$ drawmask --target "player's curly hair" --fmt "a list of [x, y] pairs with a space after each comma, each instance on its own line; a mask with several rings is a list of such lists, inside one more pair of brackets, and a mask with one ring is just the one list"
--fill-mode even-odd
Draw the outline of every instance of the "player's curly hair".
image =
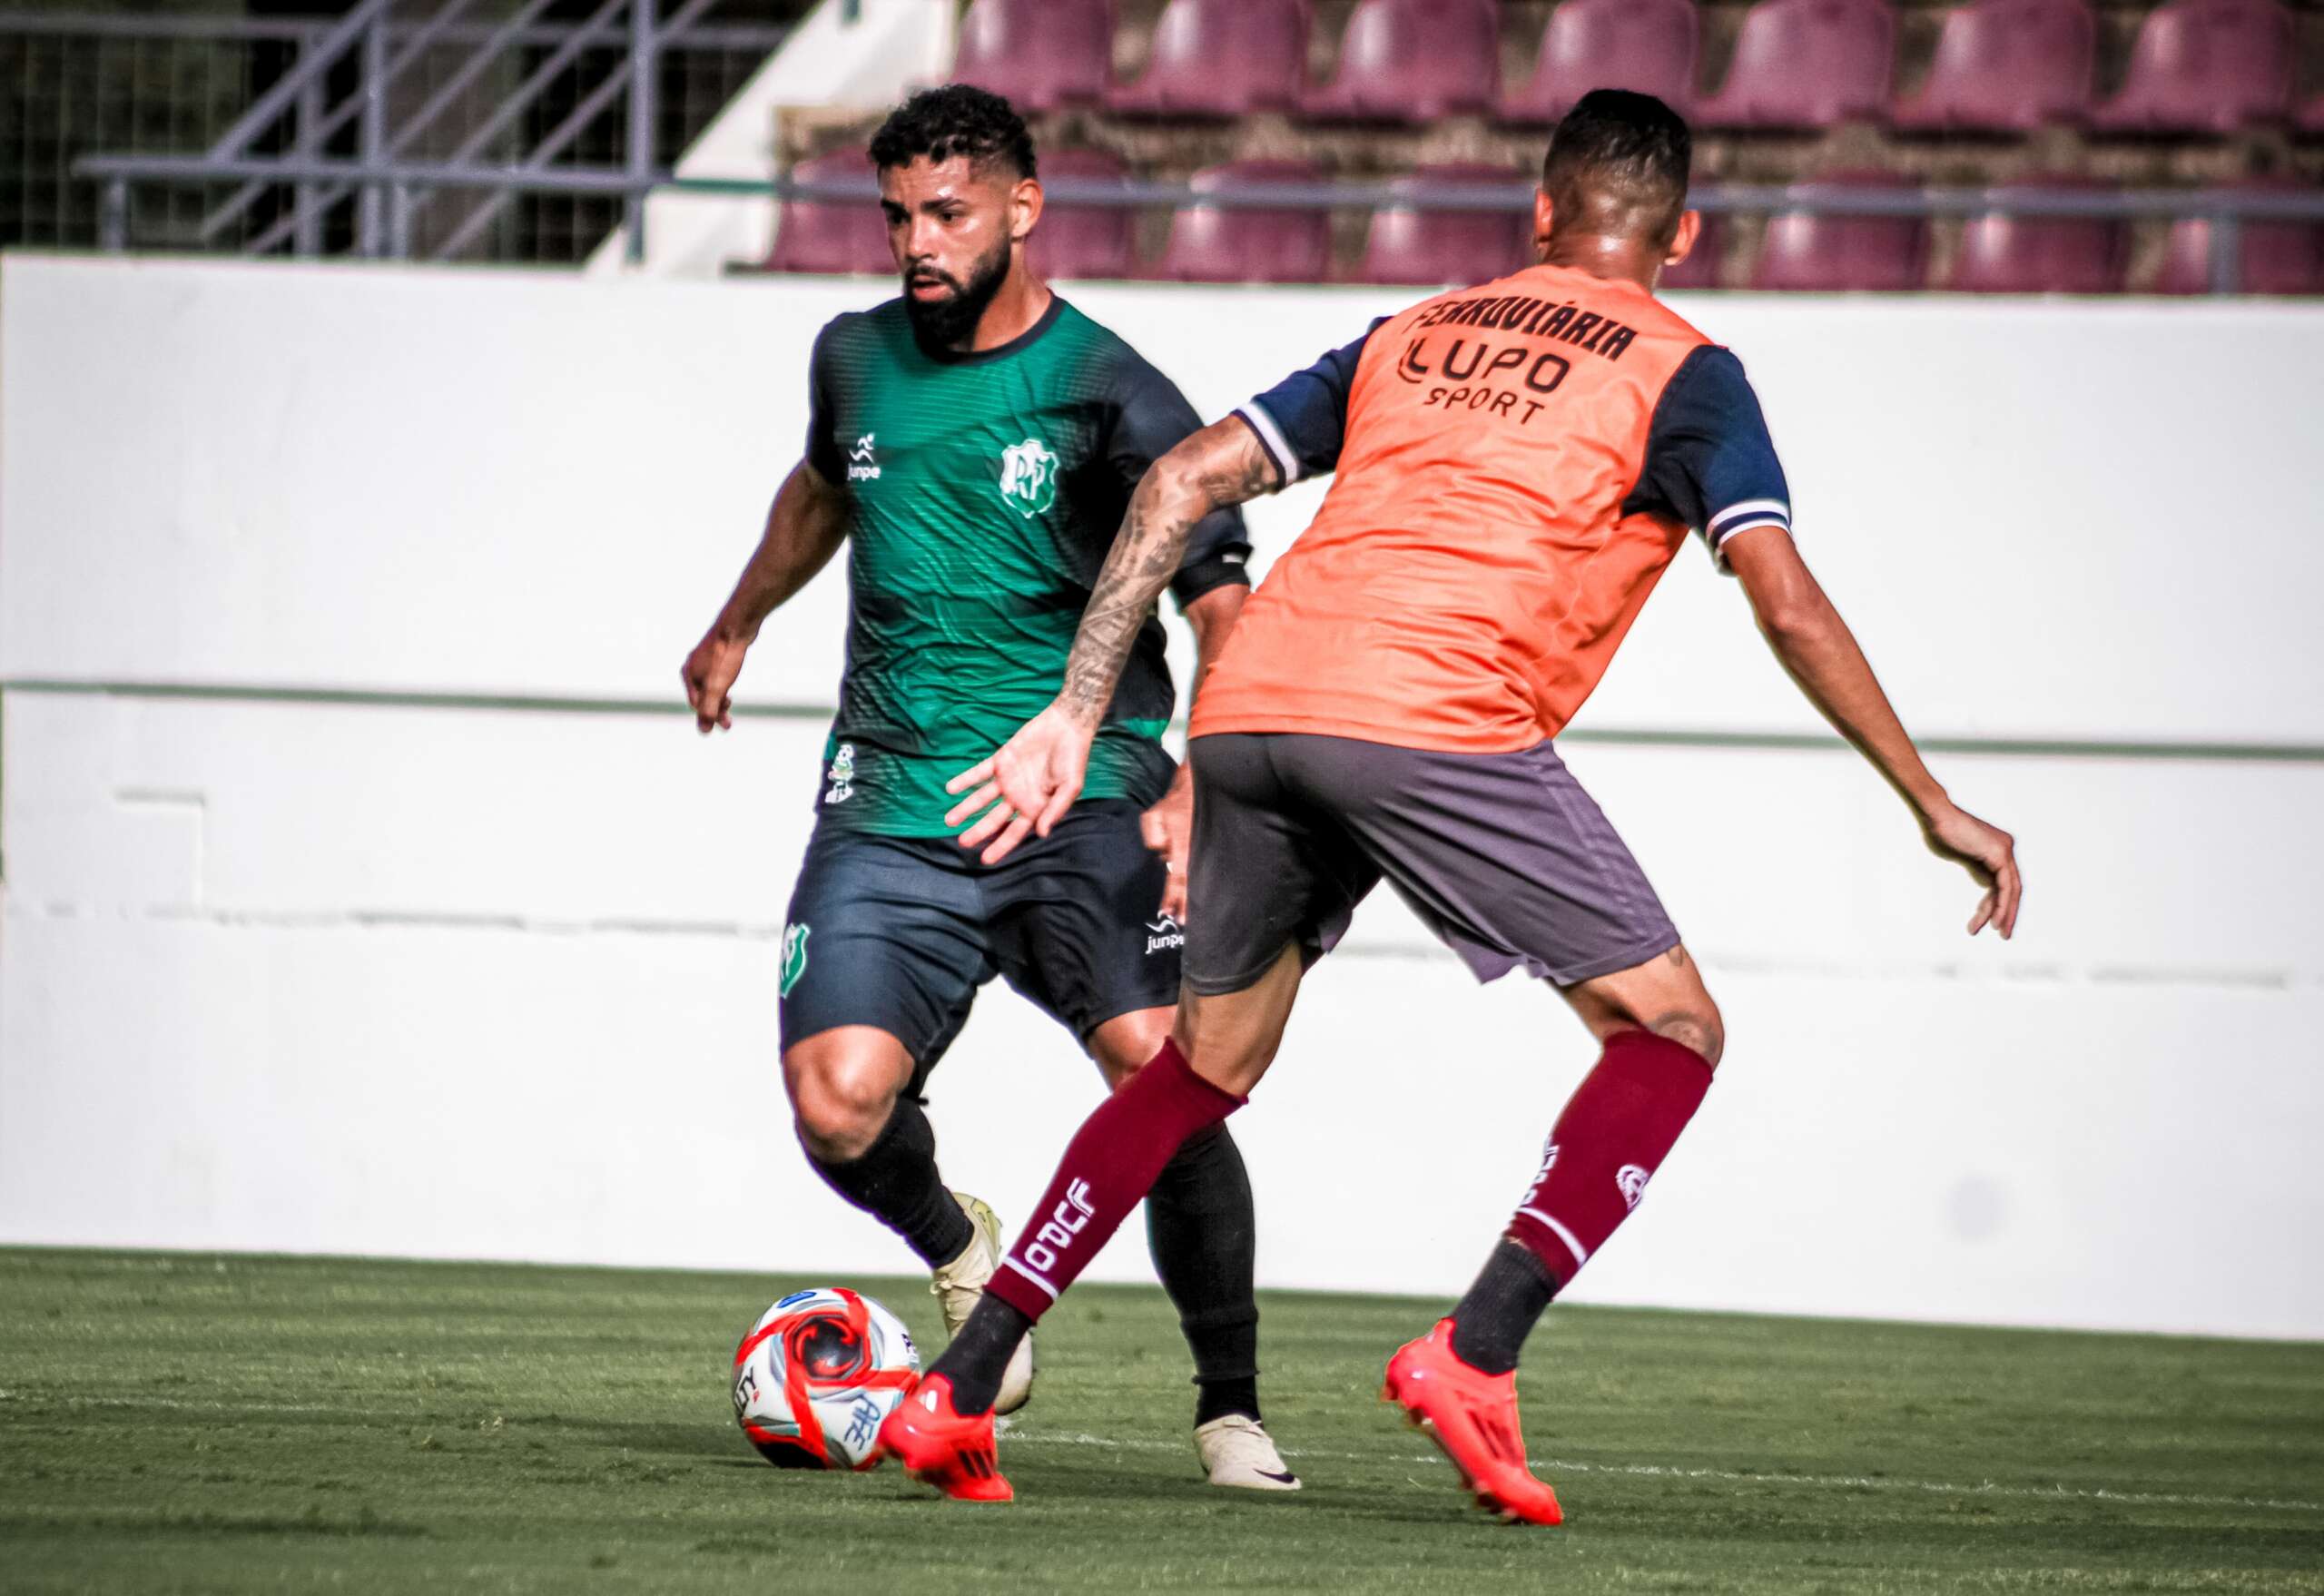
[[869, 143], [869, 154], [874, 166], [882, 170], [902, 165], [923, 154], [933, 163], [963, 155], [975, 163], [997, 159], [1011, 167], [1021, 179], [1038, 175], [1033, 142], [1025, 123], [1006, 98], [966, 84], [950, 84], [917, 92], [890, 113]]
[[1652, 94], [1601, 88], [1584, 94], [1555, 128], [1544, 163], [1541, 185], [1553, 203], [1556, 217], [1582, 232], [1642, 237], [1659, 250], [1669, 246], [1684, 211], [1691, 168], [1691, 134], [1684, 117]]

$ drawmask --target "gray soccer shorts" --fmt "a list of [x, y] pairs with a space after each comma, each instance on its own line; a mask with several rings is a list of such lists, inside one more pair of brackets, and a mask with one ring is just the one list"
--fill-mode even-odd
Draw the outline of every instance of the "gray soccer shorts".
[[1383, 877], [1482, 981], [1521, 967], [1561, 987], [1640, 965], [1678, 945], [1679, 937], [1630, 852], [1546, 740], [1522, 751], [1481, 754], [1423, 751], [1331, 736], [1285, 733], [1206, 734], [1190, 744], [1196, 794], [1184, 982], [1200, 995], [1227, 995], [1253, 985], [1293, 941], [1312, 960], [1337, 944], [1357, 904]]

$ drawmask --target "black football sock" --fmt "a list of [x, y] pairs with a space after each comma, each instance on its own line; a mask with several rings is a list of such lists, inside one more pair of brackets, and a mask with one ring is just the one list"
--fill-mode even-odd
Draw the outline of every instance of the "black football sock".
[[1452, 1351], [1461, 1360], [1489, 1374], [1506, 1374], [1515, 1367], [1525, 1339], [1559, 1289], [1561, 1284], [1533, 1253], [1522, 1246], [1505, 1239], [1497, 1244], [1482, 1270], [1453, 1311]]
[[1254, 1295], [1255, 1220], [1251, 1188], [1243, 1158], [1225, 1124], [1197, 1133], [1180, 1147], [1147, 1194], [1148, 1240], [1158, 1276], [1177, 1312], [1196, 1364], [1197, 1426], [1231, 1413], [1258, 1418], [1256, 1346], [1258, 1315]]
[[809, 1162], [832, 1188], [851, 1204], [873, 1215], [902, 1236], [932, 1270], [958, 1258], [974, 1238], [973, 1224], [944, 1185], [936, 1162], [934, 1131], [918, 1101], [900, 1096], [881, 1133], [859, 1158], [832, 1163], [808, 1152]]
[[1015, 1349], [1032, 1325], [1029, 1317], [989, 1291], [978, 1303], [966, 1322], [928, 1371], [929, 1378], [941, 1374], [950, 1381], [954, 1407], [965, 1416], [989, 1412], [997, 1399], [1000, 1381]]

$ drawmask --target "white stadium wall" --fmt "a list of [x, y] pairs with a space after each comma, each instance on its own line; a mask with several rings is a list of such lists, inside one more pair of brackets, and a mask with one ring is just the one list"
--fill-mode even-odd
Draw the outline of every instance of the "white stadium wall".
[[[908, 1256], [813, 1180], [792, 1143], [774, 1061], [777, 946], [838, 666], [842, 582], [828, 576], [771, 625], [743, 683], [751, 716], [706, 744], [675, 711], [676, 665], [724, 593], [800, 441], [807, 346], [829, 315], [882, 297], [879, 282], [662, 283], [530, 275], [15, 257], [0, 264], [0, 1241], [483, 1256], [743, 1267], [781, 1279], [903, 1268]], [[1855, 757], [1827, 745], [1699, 549], [1685, 554], [1568, 743], [1570, 760], [1631, 840], [1711, 975], [1732, 1035], [1718, 1086], [1633, 1230], [1583, 1276], [1579, 1298], [1805, 1312], [2324, 1336], [2324, 515], [2315, 499], [2324, 308], [1728, 298], [1684, 305], [1749, 366], [1787, 461], [1805, 547], [1964, 801], [2020, 832], [2033, 895], [2014, 945], [1959, 935], [1974, 898]], [[1517, 979], [1481, 990], [1385, 897], [1311, 982], [1277, 1072], [1237, 1121], [1258, 1192], [1265, 1284], [1447, 1293], [1464, 1280], [1531, 1174], [1542, 1132], [1590, 1051], [1552, 996]], [[931, 1089], [949, 1173], [1021, 1217], [1098, 1086], [1064, 1036], [996, 987]], [[1397, 291], [1088, 286], [1072, 297], [1147, 350], [1213, 416], [1402, 301]], [[1298, 531], [1316, 488], [1254, 512], [1261, 563]], [[1098, 1272], [1149, 1277], [1134, 1233]]]

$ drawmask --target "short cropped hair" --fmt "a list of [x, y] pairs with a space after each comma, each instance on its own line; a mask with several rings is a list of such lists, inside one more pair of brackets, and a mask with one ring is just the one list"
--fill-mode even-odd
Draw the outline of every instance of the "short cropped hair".
[[1691, 165], [1691, 134], [1684, 119], [1658, 97], [1629, 91], [1601, 88], [1586, 94], [1555, 127], [1545, 159], [1541, 184], [1553, 204], [1553, 225], [1608, 236], [1640, 238], [1658, 250], [1669, 248], [1684, 212]]
[[870, 142], [869, 153], [873, 165], [882, 171], [906, 164], [921, 155], [937, 164], [960, 155], [977, 164], [996, 160], [1011, 168], [1019, 179], [1038, 176], [1033, 142], [1023, 120], [1006, 98], [966, 84], [950, 84], [917, 92], [890, 113]]

